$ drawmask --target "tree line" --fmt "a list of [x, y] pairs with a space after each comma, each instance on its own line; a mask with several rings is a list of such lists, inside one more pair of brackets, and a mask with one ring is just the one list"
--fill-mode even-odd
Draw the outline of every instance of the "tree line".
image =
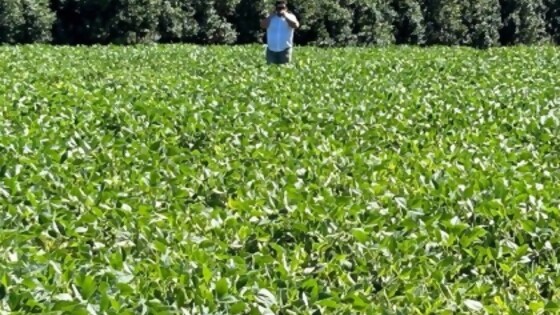
[[[295, 41], [300, 45], [336, 46], [404, 44], [417, 45], [463, 45], [482, 48], [497, 46], [523, 44], [560, 43], [560, 0], [290, 0], [288, 4], [289, 8], [298, 18], [303, 26], [296, 32]], [[0, 43], [9, 44], [47, 43], [69, 45], [161, 43], [236, 44], [261, 43], [264, 38], [264, 31], [259, 28], [259, 21], [273, 6], [273, 0], [0, 0]]]

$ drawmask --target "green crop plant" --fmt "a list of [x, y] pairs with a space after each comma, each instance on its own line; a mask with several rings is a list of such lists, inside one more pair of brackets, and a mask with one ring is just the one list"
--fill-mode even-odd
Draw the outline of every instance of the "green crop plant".
[[52, 47], [38, 46], [0, 47], [0, 311], [12, 314], [550, 314], [558, 311], [560, 280], [558, 262], [560, 243], [560, 50], [549, 46], [486, 49], [389, 47], [372, 49], [346, 48], [334, 49], [296, 48], [291, 66], [266, 66], [262, 46], [202, 47], [183, 45], [122, 47]]

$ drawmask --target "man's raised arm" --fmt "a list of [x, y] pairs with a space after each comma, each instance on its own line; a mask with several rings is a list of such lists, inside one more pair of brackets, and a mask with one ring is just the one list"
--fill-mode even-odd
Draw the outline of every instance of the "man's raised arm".
[[298, 20], [297, 20], [296, 16], [290, 13], [284, 15], [289, 26], [295, 29], [299, 28], [300, 25]]
[[266, 29], [267, 29], [270, 23], [270, 21], [272, 17], [273, 16], [269, 14], [267, 17], [260, 20], [260, 24], [261, 28]]

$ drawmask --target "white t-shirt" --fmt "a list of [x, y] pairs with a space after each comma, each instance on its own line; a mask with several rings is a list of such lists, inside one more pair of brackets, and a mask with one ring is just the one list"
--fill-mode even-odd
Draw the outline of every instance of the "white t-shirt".
[[[267, 43], [268, 47], [271, 51], [278, 52], [284, 51], [284, 50], [293, 46], [293, 40], [294, 30], [287, 22], [285, 17], [281, 17], [274, 15], [271, 19], [267, 31]], [[292, 20], [296, 20], [294, 15], [290, 13], [286, 13]]]

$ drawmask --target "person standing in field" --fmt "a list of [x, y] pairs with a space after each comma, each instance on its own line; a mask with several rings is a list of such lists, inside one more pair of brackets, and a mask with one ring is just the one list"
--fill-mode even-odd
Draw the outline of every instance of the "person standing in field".
[[260, 21], [261, 27], [266, 30], [266, 39], [267, 43], [266, 58], [268, 64], [285, 64], [291, 62], [292, 54], [294, 30], [299, 27], [299, 23], [295, 15], [287, 11], [287, 5], [285, 0], [278, 0], [274, 11], [266, 18]]

